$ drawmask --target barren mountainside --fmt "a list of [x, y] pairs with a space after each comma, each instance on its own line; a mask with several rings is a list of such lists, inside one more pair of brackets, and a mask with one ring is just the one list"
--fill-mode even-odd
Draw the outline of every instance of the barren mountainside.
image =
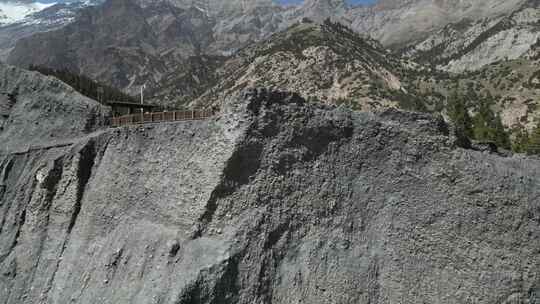
[[[508, 158], [460, 148], [440, 117], [393, 110], [376, 113], [353, 112], [345, 108], [308, 103], [296, 94], [256, 90], [227, 99], [220, 115], [210, 120], [107, 129], [80, 137], [70, 144], [44, 147], [13, 153], [0, 146], [0, 303], [213, 303], [424, 303], [534, 303], [540, 301], [540, 249], [539, 160], [517, 156]], [[43, 102], [41, 97], [27, 101], [36, 112], [47, 113], [47, 108], [36, 107]], [[48, 104], [59, 106], [71, 98], [66, 89], [66, 99], [51, 100]]]
[[109, 83], [119, 88], [136, 90], [146, 81], [149, 87], [160, 81], [164, 76], [179, 69], [179, 63], [191, 56], [200, 55], [201, 49], [208, 46], [212, 38], [208, 33], [211, 22], [202, 11], [193, 8], [185, 10], [169, 5], [158, 5], [142, 8], [129, 0], [116, 0], [107, 2], [102, 6], [88, 9], [73, 23], [59, 30], [38, 34], [29, 39], [22, 39], [17, 47], [33, 49], [30, 53], [16, 51], [12, 52], [8, 61], [24, 66], [29, 63], [56, 68], [66, 68], [78, 73], [86, 74], [102, 82]]
[[101, 106], [98, 102], [83, 96], [67, 85], [52, 77], [46, 77], [36, 72], [30, 72], [0, 63], [0, 140], [1, 144], [0, 149], [4, 152], [14, 152], [27, 150], [37, 147], [68, 143], [86, 134], [94, 131], [104, 124], [104, 119], [108, 114], [109, 110]]

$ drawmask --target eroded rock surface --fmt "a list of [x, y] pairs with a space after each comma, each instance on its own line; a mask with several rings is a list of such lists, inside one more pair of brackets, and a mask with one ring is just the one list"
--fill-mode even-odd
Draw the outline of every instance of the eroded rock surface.
[[352, 112], [343, 108], [309, 104], [295, 95], [257, 90], [227, 101], [223, 113], [212, 120], [128, 127], [94, 134], [71, 146], [43, 149], [16, 154], [2, 152], [0, 162], [0, 303], [446, 303], [537, 303], [540, 299], [540, 160], [516, 156], [507, 158], [458, 148], [443, 121], [428, 115], [390, 110], [376, 114]]
[[103, 127], [106, 119], [109, 115], [110, 109], [102, 106], [97, 102], [78, 93], [74, 89], [55, 78], [44, 76], [40, 73], [27, 71], [0, 63], [0, 151], [24, 151], [39, 146], [59, 145], [67, 142], [71, 142], [80, 137], [93, 132]]

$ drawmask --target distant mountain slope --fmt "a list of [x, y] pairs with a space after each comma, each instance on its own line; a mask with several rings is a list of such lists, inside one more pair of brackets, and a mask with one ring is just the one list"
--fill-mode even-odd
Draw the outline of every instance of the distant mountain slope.
[[128, 91], [136, 92], [143, 83], [152, 88], [162, 80], [164, 76], [184, 67], [182, 62], [191, 56], [199, 55], [213, 40], [211, 30], [213, 23], [204, 12], [194, 8], [183, 9], [161, 2], [143, 8], [129, 0], [115, 0], [107, 2], [102, 6], [84, 10], [77, 21], [58, 30], [38, 34], [29, 39], [22, 39], [8, 58], [9, 62], [22, 66], [31, 64], [56, 68], [66, 68], [74, 72], [86, 74], [97, 80]]
[[0, 1], [0, 26], [14, 23], [22, 21], [26, 16], [40, 11], [50, 6], [54, 5], [54, 3], [48, 4], [37, 2], [10, 1]]
[[434, 84], [435, 90], [449, 95], [456, 91], [468, 97], [473, 108], [478, 100], [477, 96], [491, 96], [494, 103], [492, 106], [495, 112], [500, 114], [504, 125], [511, 129], [517, 127], [525, 127], [530, 130], [535, 126], [540, 118], [540, 57], [535, 59], [520, 58], [520, 59], [499, 62], [488, 65], [476, 71], [453, 75]]
[[420, 43], [414, 45], [407, 53], [414, 60], [435, 65], [442, 69], [454, 72], [461, 72], [467, 70], [478, 70], [484, 66], [498, 61], [519, 58], [527, 54], [540, 37], [540, 3], [536, 1], [531, 1], [522, 5], [519, 9], [501, 17], [488, 18], [477, 21], [464, 21], [446, 26], [445, 28], [435, 33]]
[[[7, 23], [0, 20], [0, 60], [4, 60], [15, 45], [18, 40], [22, 38], [28, 37], [36, 33], [57, 29], [74, 21], [79, 12], [86, 7], [98, 5], [104, 1], [100, 0], [87, 0], [83, 2], [78, 1], [65, 3], [60, 3], [52, 5], [45, 5], [37, 6], [35, 10], [31, 10], [22, 15], [18, 18]], [[23, 4], [27, 6], [36, 4], [31, 2]]]
[[162, 105], [166, 107], [182, 107], [189, 103], [210, 88], [218, 83], [219, 80], [216, 71], [229, 58], [224, 56], [218, 56], [200, 55], [186, 58], [182, 63], [169, 73], [165, 74], [154, 87], [149, 87], [145, 94], [147, 98], [152, 99], [154, 103]]
[[[230, 56], [247, 45], [267, 39], [270, 35], [283, 30], [306, 17], [320, 22], [329, 17], [350, 27], [358, 33], [380, 39], [385, 46], [403, 45], [413, 40], [423, 39], [428, 35], [449, 23], [468, 18], [475, 20], [479, 18], [497, 16], [511, 11], [525, 0], [487, 0], [478, 5], [478, 1], [467, 0], [459, 1], [410, 0], [397, 5], [384, 1], [371, 7], [351, 7], [343, 0], [309, 0], [298, 6], [279, 6], [271, 0], [246, 1], [239, 0], [110, 0], [101, 7], [87, 9], [72, 23], [62, 28], [19, 40], [8, 58], [8, 62], [21, 66], [44, 65], [54, 68], [68, 68], [74, 72], [81, 72], [101, 82], [107, 82], [130, 93], [138, 91], [141, 85], [146, 84], [153, 96], [165, 98], [167, 94], [180, 91], [193, 92], [202, 89], [189, 87], [183, 89], [169, 81], [175, 79], [175, 74], [184, 73], [182, 67], [194, 65], [188, 58], [194, 58], [195, 64], [206, 56]], [[207, 78], [209, 71], [204, 71], [202, 78]]]
[[505, 15], [514, 10], [527, 0], [424, 0], [406, 0], [402, 1], [390, 0], [380, 0], [376, 5], [368, 7], [360, 7], [349, 10], [344, 17], [351, 22], [352, 28], [360, 32], [367, 32], [374, 38], [380, 40], [384, 45], [399, 48], [409, 43], [421, 40], [430, 34], [442, 28], [448, 24], [469, 20], [473, 21]]
[[38, 72], [44, 75], [54, 77], [60, 80], [70, 86], [82, 95], [99, 102], [103, 102], [111, 100], [115, 101], [138, 102], [138, 99], [123, 93], [119, 90], [94, 81], [87, 76], [74, 74], [66, 70], [57, 70], [36, 66], [31, 66], [28, 70]]
[[418, 108], [415, 97], [408, 93], [407, 73], [414, 70], [398, 59], [386, 52], [383, 47], [374, 40], [363, 38], [348, 28], [339, 24], [327, 21], [322, 24], [310, 22], [298, 23], [287, 30], [274, 35], [267, 40], [247, 47], [239, 52], [218, 69], [216, 79], [220, 79], [219, 83], [200, 97], [194, 104], [203, 105], [220, 103], [227, 95], [233, 95], [247, 87], [260, 86], [271, 87], [298, 92], [308, 100], [324, 100], [331, 103], [345, 103], [354, 108], [369, 109], [392, 106], [400, 106], [408, 108]]

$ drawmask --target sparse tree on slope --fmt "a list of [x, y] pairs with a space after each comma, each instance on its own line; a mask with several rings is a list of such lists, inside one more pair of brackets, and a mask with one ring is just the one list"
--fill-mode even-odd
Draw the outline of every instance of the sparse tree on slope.
[[512, 143], [512, 151], [516, 153], [526, 153], [527, 151], [528, 146], [530, 138], [529, 139], [529, 134], [525, 128], [524, 126], [520, 125], [516, 127], [515, 127], [513, 131], [512, 132], [514, 135], [514, 139]]
[[489, 141], [495, 143], [499, 147], [507, 149], [511, 149], [511, 144], [508, 133], [505, 130], [500, 115], [494, 113], [490, 106], [493, 102], [492, 98], [490, 96], [479, 100], [479, 105], [477, 114], [473, 117], [474, 133], [474, 138], [483, 141]]
[[469, 114], [465, 100], [458, 95], [455, 91], [450, 97], [448, 101], [448, 114], [451, 120], [454, 124], [459, 135], [463, 135], [469, 138], [473, 138], [472, 120]]
[[536, 128], [532, 131], [529, 140], [529, 142], [526, 149], [527, 154], [534, 155], [540, 155], [540, 121]]

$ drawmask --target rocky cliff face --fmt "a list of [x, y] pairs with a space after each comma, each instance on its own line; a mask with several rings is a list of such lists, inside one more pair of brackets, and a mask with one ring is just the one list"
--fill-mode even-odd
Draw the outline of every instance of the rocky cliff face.
[[227, 101], [222, 114], [211, 120], [113, 129], [93, 134], [70, 146], [44, 148], [13, 155], [0, 146], [0, 300], [4, 304], [37, 303], [412, 303], [535, 303], [540, 301], [540, 249], [539, 160], [520, 157], [506, 158], [456, 147], [445, 123], [429, 115], [392, 111], [375, 114], [352, 112], [346, 109], [307, 103], [296, 95], [257, 90]]
[[103, 107], [95, 101], [81, 95], [70, 87], [55, 78], [46, 77], [36, 72], [30, 72], [0, 63], [0, 150], [12, 152], [24, 151], [37, 147], [68, 143], [96, 130], [104, 124], [104, 119], [108, 116], [109, 110]]

